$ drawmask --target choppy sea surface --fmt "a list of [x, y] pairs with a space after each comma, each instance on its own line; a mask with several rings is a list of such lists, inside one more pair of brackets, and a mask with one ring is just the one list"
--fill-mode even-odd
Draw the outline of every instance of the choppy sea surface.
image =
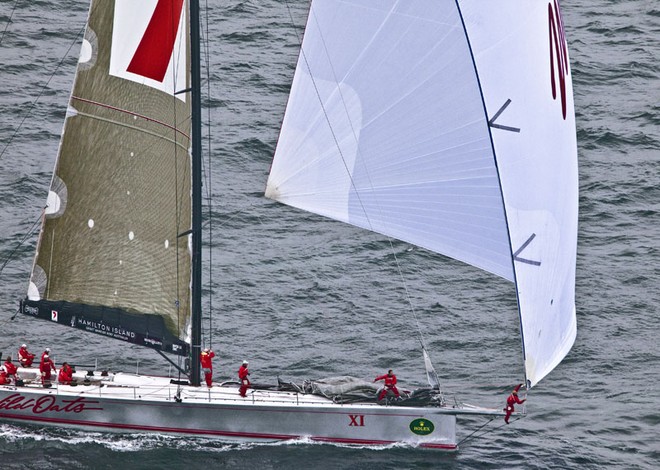
[[[447, 392], [466, 402], [499, 407], [522, 373], [513, 286], [485, 273], [395, 241], [392, 249], [384, 238], [270, 202], [262, 196], [292, 76], [308, 2], [300, 0], [209, 0], [206, 63], [210, 139], [212, 212], [211, 260], [206, 262], [206, 338], [218, 352], [216, 378], [230, 377], [243, 358], [249, 358], [255, 381], [274, 381], [277, 375], [287, 378], [317, 378], [347, 374], [369, 377], [393, 366], [402, 383], [412, 386], [425, 383], [417, 333], [391, 253], [395, 251], [430, 351]], [[395, 446], [388, 448], [354, 448], [305, 442], [270, 444], [227, 444], [208, 439], [93, 433], [0, 423], [0, 459], [2, 468], [296, 468], [609, 468], [648, 469], [660, 467], [659, 314], [660, 230], [660, 4], [655, 0], [565, 0], [562, 5], [574, 81], [580, 172], [580, 215], [576, 295], [578, 322], [578, 338], [568, 357], [529, 394], [526, 417], [509, 426], [492, 425], [451, 454]], [[44, 205], [79, 50], [79, 34], [84, 25], [89, 3], [81, 0], [0, 0], [0, 315], [0, 351], [13, 352], [24, 340], [37, 350], [50, 345], [56, 360], [92, 361], [118, 370], [160, 373], [168, 368], [157, 354], [120, 343], [14, 315], [19, 299], [24, 296], [36, 240], [30, 233]], [[458, 428], [461, 440], [483, 423], [469, 422]]]

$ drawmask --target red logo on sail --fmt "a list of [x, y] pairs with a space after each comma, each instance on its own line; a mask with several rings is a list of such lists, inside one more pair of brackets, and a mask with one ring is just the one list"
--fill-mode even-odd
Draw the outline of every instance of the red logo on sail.
[[[554, 9], [552, 2], [548, 4], [549, 24], [550, 65], [550, 75], [553, 99], [557, 99], [557, 87], [556, 78], [558, 82], [561, 101], [563, 118], [566, 119], [567, 107], [566, 76], [568, 76], [569, 70], [568, 54], [563, 24], [561, 18], [560, 8], [557, 0], [554, 0]], [[557, 66], [557, 74], [555, 74], [555, 59]]]
[[150, 21], [128, 67], [127, 71], [162, 83], [172, 56], [181, 18], [183, 4], [183, 0], [159, 0]]

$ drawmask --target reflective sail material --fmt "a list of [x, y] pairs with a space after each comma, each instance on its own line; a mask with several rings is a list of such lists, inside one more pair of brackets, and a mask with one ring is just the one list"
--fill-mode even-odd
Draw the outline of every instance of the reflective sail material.
[[191, 268], [188, 232], [191, 225], [190, 101], [186, 93], [174, 94], [188, 87], [189, 67], [187, 8], [183, 0], [133, 2], [129, 0], [93, 1], [70, 102], [26, 301], [22, 312], [79, 328], [184, 356], [189, 350], [185, 338], [189, 325]]
[[535, 2], [516, 0], [493, 2], [466, 0], [441, 2], [426, 0], [349, 1], [315, 0], [312, 5], [287, 108], [266, 191], [269, 198], [418, 245], [479, 267], [517, 283], [526, 374], [530, 387], [553, 369], [569, 351], [575, 339], [574, 285], [577, 232], [577, 158], [570, 71], [559, 7], [554, 0]]

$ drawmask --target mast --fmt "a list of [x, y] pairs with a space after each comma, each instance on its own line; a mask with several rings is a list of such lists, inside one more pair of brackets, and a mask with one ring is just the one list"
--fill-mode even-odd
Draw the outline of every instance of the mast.
[[191, 358], [190, 381], [191, 385], [200, 386], [200, 363], [199, 359], [201, 350], [201, 287], [202, 261], [201, 257], [202, 205], [202, 180], [201, 171], [202, 167], [201, 128], [201, 92], [199, 4], [199, 0], [190, 0], [190, 25], [191, 59], [192, 137], [192, 263], [191, 310]]

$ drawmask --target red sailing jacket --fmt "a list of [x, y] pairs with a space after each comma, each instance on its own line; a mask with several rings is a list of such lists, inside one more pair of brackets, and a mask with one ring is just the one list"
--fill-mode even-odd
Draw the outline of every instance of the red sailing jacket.
[[241, 365], [238, 371], [238, 374], [239, 378], [241, 381], [247, 378], [249, 374], [248, 367], [244, 366], [246, 365]]
[[200, 355], [200, 359], [202, 368], [205, 369], [212, 369], [212, 358], [215, 357], [215, 353], [213, 351], [205, 352], [207, 351], [202, 351]]
[[34, 358], [34, 354], [29, 353], [28, 349], [26, 348], [21, 347], [18, 352], [19, 360], [20, 361], [24, 361], [29, 362], [30, 366]]
[[53, 361], [47, 355], [43, 355], [42, 360], [40, 364], [40, 372], [44, 372], [49, 373], [51, 369], [56, 372], [56, 368]]
[[17, 371], [17, 366], [8, 360], [4, 364], [5, 369], [7, 373], [9, 376], [14, 375], [16, 375]]
[[385, 386], [388, 388], [395, 386], [397, 382], [396, 375], [392, 374], [391, 376], [387, 374], [386, 374], [376, 378], [374, 381], [383, 380], [383, 378], [385, 382]]
[[69, 384], [72, 382], [73, 376], [73, 372], [71, 367], [67, 365], [63, 365], [58, 375], [58, 381], [63, 384]]
[[515, 404], [522, 404], [525, 400], [526, 399], [520, 400], [520, 399], [517, 394], [511, 393], [507, 399], [507, 405], [510, 406], [514, 405]]

